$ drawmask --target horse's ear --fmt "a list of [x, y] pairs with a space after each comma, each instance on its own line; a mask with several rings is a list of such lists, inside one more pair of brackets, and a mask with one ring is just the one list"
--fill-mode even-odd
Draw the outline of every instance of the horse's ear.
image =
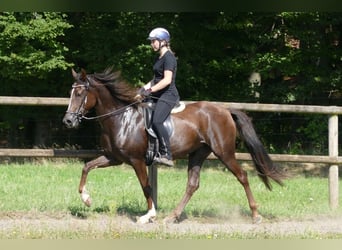
[[76, 71], [72, 68], [72, 76], [75, 78], [73, 79], [77, 79], [77, 75]]
[[81, 77], [80, 77], [82, 81], [85, 81], [86, 79], [86, 71], [83, 69], [81, 69]]

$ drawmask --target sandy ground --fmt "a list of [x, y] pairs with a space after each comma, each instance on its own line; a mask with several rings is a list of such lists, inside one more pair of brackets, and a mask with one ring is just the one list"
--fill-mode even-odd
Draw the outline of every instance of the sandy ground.
[[174, 234], [178, 235], [187, 234], [203, 234], [212, 237], [218, 236], [220, 233], [231, 234], [242, 233], [248, 235], [260, 234], [271, 235], [277, 235], [280, 237], [285, 237], [291, 235], [306, 235], [314, 233], [329, 234], [342, 234], [342, 218], [331, 218], [327, 217], [315, 218], [310, 218], [300, 221], [289, 220], [283, 221], [269, 221], [265, 220], [259, 224], [254, 224], [247, 218], [238, 218], [226, 220], [220, 220], [216, 218], [187, 218], [178, 223], [164, 224], [162, 218], [158, 218], [152, 223], [141, 225], [136, 223], [135, 220], [124, 215], [116, 216], [110, 216], [101, 214], [90, 218], [82, 219], [66, 214], [54, 214], [26, 213], [22, 214], [14, 213], [10, 213], [0, 215], [0, 235], [9, 235], [14, 232], [18, 235], [26, 235], [32, 232], [38, 231], [53, 232], [71, 232], [75, 231], [80, 232], [88, 232], [90, 231], [99, 233], [106, 232], [121, 234], [128, 232], [146, 232], [162, 234]]

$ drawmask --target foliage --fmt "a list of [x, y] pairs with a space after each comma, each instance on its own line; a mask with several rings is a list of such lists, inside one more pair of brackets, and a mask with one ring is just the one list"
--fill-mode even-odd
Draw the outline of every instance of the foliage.
[[40, 13], [34, 12], [32, 13], [2, 13], [0, 16], [0, 73], [1, 77], [12, 80], [23, 80], [34, 77], [41, 79], [46, 79], [51, 71], [58, 69], [64, 70], [72, 65], [65, 61], [65, 54], [69, 49], [59, 40], [64, 34], [64, 30], [72, 26], [64, 21], [65, 15], [53, 12], [45, 13]]

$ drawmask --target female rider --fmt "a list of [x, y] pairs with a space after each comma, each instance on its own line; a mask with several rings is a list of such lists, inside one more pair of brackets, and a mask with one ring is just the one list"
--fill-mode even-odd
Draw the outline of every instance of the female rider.
[[152, 49], [159, 54], [155, 61], [153, 68], [154, 75], [153, 79], [146, 84], [139, 90], [139, 94], [144, 97], [151, 96], [153, 101], [155, 102], [155, 107], [152, 119], [152, 127], [158, 137], [159, 147], [159, 153], [154, 160], [156, 162], [168, 166], [173, 166], [172, 155], [170, 148], [170, 139], [168, 133], [163, 124], [164, 122], [170, 114], [174, 106], [178, 103], [180, 98], [175, 82], [177, 67], [177, 61], [175, 56], [170, 47], [170, 34], [165, 28], [155, 28], [149, 33], [148, 40], [150, 40]]

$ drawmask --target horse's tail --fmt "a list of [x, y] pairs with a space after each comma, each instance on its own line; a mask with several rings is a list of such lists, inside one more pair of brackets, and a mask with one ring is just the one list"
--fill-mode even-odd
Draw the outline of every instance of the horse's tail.
[[286, 176], [278, 170], [274, 165], [267, 152], [257, 135], [250, 119], [244, 112], [237, 110], [233, 109], [229, 109], [234, 120], [241, 138], [244, 142], [248, 150], [252, 157], [258, 175], [270, 191], [272, 188], [269, 178], [270, 178], [280, 185], [283, 185], [282, 180]]

